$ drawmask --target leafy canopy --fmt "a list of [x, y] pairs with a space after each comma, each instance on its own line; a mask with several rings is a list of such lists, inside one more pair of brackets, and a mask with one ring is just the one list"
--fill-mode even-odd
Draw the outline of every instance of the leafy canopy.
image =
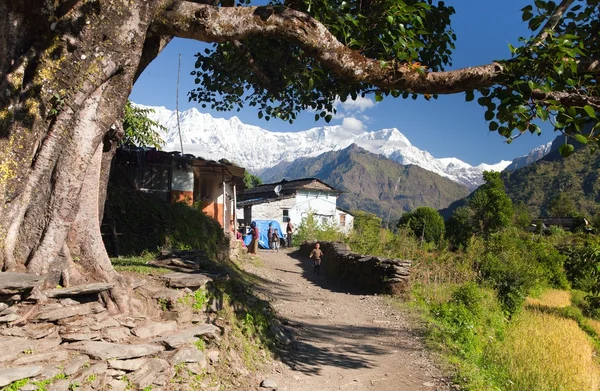
[[147, 115], [155, 111], [152, 109], [145, 109], [135, 106], [128, 100], [126, 104], [124, 112], [123, 125], [124, 137], [119, 141], [123, 144], [154, 147], [160, 149], [164, 143], [157, 129], [166, 130], [164, 126], [150, 119]]
[[[197, 88], [189, 92], [189, 99], [218, 110], [238, 110], [245, 105], [256, 107], [259, 118], [278, 118], [292, 123], [298, 112], [309, 109], [315, 111], [315, 119], [332, 120], [335, 99], [345, 100], [374, 92], [377, 102], [387, 95], [418, 98], [409, 87], [402, 90], [391, 89], [395, 80], [419, 79], [426, 87], [419, 89], [426, 99], [436, 98], [434, 90], [449, 93], [465, 92], [467, 101], [475, 100], [487, 109], [485, 115], [490, 131], [496, 131], [510, 142], [525, 132], [540, 133], [540, 122], [549, 121], [555, 129], [583, 143], [600, 143], [598, 116], [600, 101], [597, 83], [600, 66], [595, 59], [600, 58], [599, 19], [599, 0], [536, 0], [522, 9], [522, 20], [528, 22], [530, 35], [509, 46], [513, 56], [509, 59], [499, 59], [492, 67], [461, 71], [486, 73], [486, 77], [461, 84], [460, 69], [451, 74], [442, 72], [445, 66], [451, 65], [451, 56], [456, 37], [450, 25], [450, 17], [456, 11], [441, 0], [271, 0], [271, 8], [256, 9], [264, 14], [281, 12], [284, 6], [304, 12], [322, 23], [338, 40], [361, 56], [379, 61], [380, 69], [394, 69], [388, 80], [374, 85], [346, 80], [314, 59], [307, 45], [291, 44], [276, 33], [254, 36], [250, 39], [220, 43], [198, 54], [194, 72]], [[573, 151], [573, 145], [565, 144], [560, 151], [566, 156]], [[240, 5], [249, 5], [251, 0], [242, 0]]]
[[[215, 44], [213, 48], [197, 54], [196, 69], [192, 72], [199, 87], [189, 93], [189, 98], [213, 109], [224, 111], [239, 109], [245, 104], [256, 107], [260, 118], [279, 118], [292, 123], [298, 112], [309, 109], [316, 110], [315, 119], [323, 118], [329, 123], [335, 110], [332, 103], [339, 97], [342, 101], [375, 91], [377, 101], [389, 93], [396, 97], [405, 91], [383, 91], [367, 84], [349, 83], [322, 66], [305, 50], [276, 38], [265, 38], [261, 37], [246, 41]], [[274, 6], [285, 5], [308, 14], [323, 23], [338, 40], [364, 56], [381, 60], [382, 67], [397, 63], [414, 64], [416, 70], [424, 72], [428, 69], [437, 71], [452, 63], [450, 57], [456, 37], [449, 25], [454, 9], [441, 2], [434, 4], [418, 0], [343, 1], [337, 0], [294, 0], [285, 2], [277, 0], [269, 3]], [[253, 66], [249, 65], [248, 58], [252, 59]]]
[[513, 209], [512, 202], [505, 192], [504, 184], [500, 176], [500, 172], [484, 171], [483, 176], [485, 183], [476, 190], [470, 200], [468, 205], [472, 211], [472, 215], [473, 225], [476, 231], [487, 237], [491, 233], [499, 230], [510, 225], [513, 214]]
[[403, 214], [399, 221], [398, 226], [405, 226], [416, 236], [427, 242], [433, 242], [438, 243], [443, 238], [445, 230], [444, 220], [437, 210], [430, 207], [426, 207], [422, 206], [417, 208], [413, 211]]

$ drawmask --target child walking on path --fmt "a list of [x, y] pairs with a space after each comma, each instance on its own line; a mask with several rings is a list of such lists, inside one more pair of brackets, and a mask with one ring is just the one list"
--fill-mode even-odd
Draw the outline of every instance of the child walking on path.
[[277, 251], [278, 252], [280, 245], [280, 239], [279, 235], [278, 230], [276, 227], [273, 231], [271, 239], [271, 247], [273, 251]]
[[316, 242], [315, 247], [310, 254], [310, 258], [313, 259], [314, 269], [314, 270], [316, 274], [320, 274], [321, 259], [323, 255], [323, 253], [320, 249], [320, 244]]

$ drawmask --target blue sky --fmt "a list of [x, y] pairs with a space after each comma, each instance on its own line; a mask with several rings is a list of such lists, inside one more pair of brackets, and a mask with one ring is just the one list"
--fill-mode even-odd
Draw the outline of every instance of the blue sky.
[[[436, 157], [456, 157], [475, 166], [481, 162], [492, 163], [502, 160], [509, 160], [527, 153], [532, 149], [551, 140], [557, 135], [546, 125], [541, 136], [526, 134], [509, 145], [496, 133], [489, 132], [487, 123], [483, 117], [484, 110], [474, 102], [466, 103], [463, 94], [441, 97], [437, 100], [427, 101], [421, 98], [416, 101], [388, 98], [382, 102], [375, 104], [372, 97], [349, 104], [338, 106], [339, 112], [331, 124], [341, 124], [349, 130], [361, 129], [370, 131], [385, 128], [396, 127], [416, 146], [429, 152]], [[447, 0], [446, 3], [455, 7], [456, 13], [452, 20], [452, 26], [458, 37], [453, 57], [453, 69], [487, 63], [495, 59], [503, 59], [509, 56], [508, 43], [518, 44], [518, 37], [528, 35], [526, 24], [521, 21], [520, 9], [531, 2], [527, 0]], [[314, 112], [302, 113], [294, 124], [276, 120], [267, 121], [258, 119], [256, 111], [250, 106], [239, 112], [216, 112], [201, 108], [196, 102], [188, 102], [187, 92], [195, 87], [190, 71], [194, 70], [195, 54], [204, 48], [205, 44], [190, 40], [174, 39], [147, 69], [133, 88], [131, 100], [140, 104], [162, 106], [175, 109], [177, 70], [179, 54], [181, 54], [180, 111], [193, 107], [217, 117], [229, 118], [237, 115], [242, 122], [259, 126], [272, 131], [291, 132], [326, 125], [324, 121], [314, 122]]]

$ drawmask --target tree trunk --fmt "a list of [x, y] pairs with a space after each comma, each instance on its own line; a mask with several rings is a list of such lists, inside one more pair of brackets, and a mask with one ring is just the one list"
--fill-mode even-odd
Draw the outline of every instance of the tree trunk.
[[[100, 219], [104, 204], [110, 159], [114, 153], [114, 140], [108, 140], [111, 125], [119, 122], [134, 80], [162, 48], [168, 40], [147, 38], [148, 26], [162, 2], [95, 2], [83, 1], [57, 2], [9, 0], [0, 5], [0, 90], [8, 92], [0, 96], [0, 242], [0, 266], [5, 270], [25, 271], [46, 276], [46, 285], [66, 285], [87, 281], [115, 281], [120, 282], [111, 294], [120, 310], [127, 311], [127, 284], [113, 269], [103, 244], [100, 232]], [[58, 4], [52, 10], [48, 4]]]

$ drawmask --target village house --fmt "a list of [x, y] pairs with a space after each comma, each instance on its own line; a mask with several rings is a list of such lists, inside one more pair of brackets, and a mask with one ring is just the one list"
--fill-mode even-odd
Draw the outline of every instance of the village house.
[[348, 233], [352, 229], [354, 217], [347, 211], [337, 207], [337, 198], [342, 192], [316, 178], [306, 178], [294, 180], [284, 180], [280, 182], [260, 185], [244, 191], [238, 195], [238, 222], [248, 225], [255, 220], [273, 220], [278, 221], [283, 230], [289, 220], [297, 227], [307, 215], [311, 212], [320, 224], [337, 224], [341, 232]]
[[229, 232], [231, 222], [237, 221], [236, 210], [236, 195], [238, 189], [243, 189], [244, 168], [236, 166], [224, 159], [217, 162], [208, 160], [189, 154], [182, 155], [178, 152], [167, 152], [159, 151], [153, 148], [144, 148], [124, 146], [118, 149], [112, 170], [118, 170], [120, 175], [124, 176], [136, 189], [152, 194], [167, 202], [183, 202], [189, 205], [196, 204], [205, 213], [219, 222], [223, 228], [225, 232]]

